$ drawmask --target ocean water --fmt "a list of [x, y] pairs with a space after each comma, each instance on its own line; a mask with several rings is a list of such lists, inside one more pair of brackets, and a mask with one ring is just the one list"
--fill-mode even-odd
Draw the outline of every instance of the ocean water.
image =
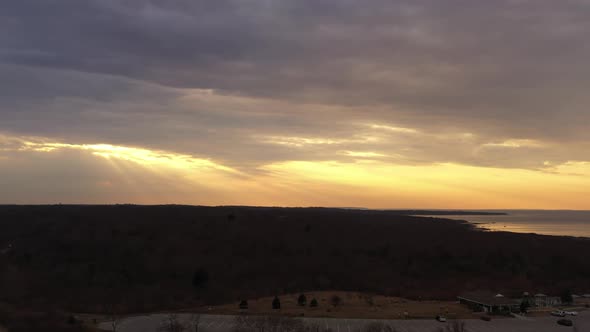
[[475, 224], [479, 227], [485, 228], [491, 231], [505, 231], [523, 233], [533, 233], [549, 235], [560, 235], [582, 237], [590, 237], [590, 211], [550, 210], [485, 210], [488, 212], [500, 212], [507, 213], [507, 215], [461, 216], [438, 216], [445, 218], [465, 220]]

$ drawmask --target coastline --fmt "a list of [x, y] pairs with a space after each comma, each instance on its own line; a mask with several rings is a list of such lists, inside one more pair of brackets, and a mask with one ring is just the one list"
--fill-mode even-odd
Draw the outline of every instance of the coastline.
[[[453, 220], [460, 220], [469, 223], [473, 228], [489, 232], [505, 232], [523, 234], [530, 234], [548, 236], [562, 236], [576, 238], [590, 238], [590, 211], [534, 210], [514, 210], [510, 211], [503, 211], [505, 214], [487, 214], [489, 215], [477, 214], [446, 215], [443, 217]], [[439, 217], [436, 214], [431, 217]]]

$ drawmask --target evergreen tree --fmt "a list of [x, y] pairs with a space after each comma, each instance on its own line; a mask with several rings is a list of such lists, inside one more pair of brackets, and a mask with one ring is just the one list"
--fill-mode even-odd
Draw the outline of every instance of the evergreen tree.
[[239, 305], [239, 308], [242, 309], [248, 309], [248, 304], [247, 300], [242, 300]]
[[281, 306], [279, 298], [276, 295], [272, 302], [272, 308], [277, 310], [281, 308]]
[[318, 307], [318, 302], [316, 298], [313, 298], [310, 303], [310, 307]]

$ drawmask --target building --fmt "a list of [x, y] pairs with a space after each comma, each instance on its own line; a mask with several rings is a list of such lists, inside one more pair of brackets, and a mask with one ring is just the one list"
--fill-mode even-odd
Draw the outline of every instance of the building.
[[558, 306], [562, 304], [561, 298], [560, 297], [548, 296], [544, 294], [540, 293], [539, 294], [535, 294], [534, 298], [534, 302], [535, 306], [540, 307], [545, 307]]
[[520, 312], [520, 302], [517, 300], [504, 297], [502, 294], [495, 294], [484, 292], [472, 292], [470, 293], [465, 293], [458, 297], [460, 303], [465, 305], [475, 311], [484, 312], [492, 314], [497, 314], [515, 312]]

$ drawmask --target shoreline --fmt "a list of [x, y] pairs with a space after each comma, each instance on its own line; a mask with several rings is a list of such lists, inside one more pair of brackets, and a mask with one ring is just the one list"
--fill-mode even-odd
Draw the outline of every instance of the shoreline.
[[[433, 218], [452, 220], [468, 224], [474, 230], [495, 233], [509, 233], [541, 236], [566, 237], [580, 239], [590, 239], [590, 234], [575, 234], [575, 231], [569, 232], [565, 230], [557, 232], [556, 231], [550, 232], [552, 231], [543, 232], [543, 230], [551, 226], [557, 228], [567, 228], [568, 224], [561, 226], [558, 222], [548, 223], [523, 222], [507, 220], [505, 221], [472, 221], [461, 218], [469, 215], [457, 215], [455, 216], [445, 216], [441, 217], [437, 216], [429, 216]], [[530, 226], [529, 230], [524, 229], [525, 226]], [[590, 221], [588, 221], [587, 227], [590, 227]], [[485, 215], [471, 215], [480, 217]], [[503, 216], [512, 216], [507, 213]], [[498, 227], [494, 227], [491, 225], [498, 225]], [[424, 217], [418, 215], [416, 217]], [[586, 230], [585, 226], [584, 224], [584, 230]]]

